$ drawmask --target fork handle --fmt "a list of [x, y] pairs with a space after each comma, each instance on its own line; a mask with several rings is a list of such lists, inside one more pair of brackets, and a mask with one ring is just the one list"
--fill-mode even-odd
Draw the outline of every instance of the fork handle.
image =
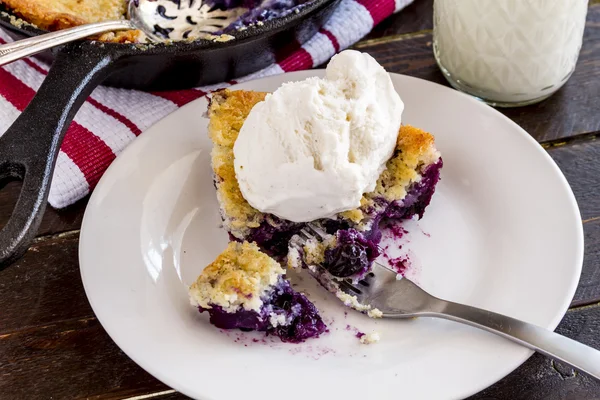
[[576, 341], [551, 331], [529, 323], [496, 313], [469, 306], [445, 301], [446, 305], [441, 312], [427, 313], [427, 315], [456, 321], [491, 332], [513, 341], [545, 355], [563, 362], [600, 380], [600, 351]]

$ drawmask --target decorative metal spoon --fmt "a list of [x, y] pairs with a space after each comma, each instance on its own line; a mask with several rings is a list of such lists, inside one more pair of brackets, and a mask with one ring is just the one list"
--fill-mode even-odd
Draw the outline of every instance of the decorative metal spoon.
[[206, 38], [228, 26], [238, 19], [247, 10], [243, 8], [234, 8], [230, 10], [224, 10], [214, 9], [200, 0], [173, 1], [169, 0], [130, 0], [127, 19], [94, 23], [40, 35], [0, 46], [0, 66], [10, 63], [17, 60], [66, 43], [103, 33], [122, 30], [141, 30], [150, 41], [160, 42]]

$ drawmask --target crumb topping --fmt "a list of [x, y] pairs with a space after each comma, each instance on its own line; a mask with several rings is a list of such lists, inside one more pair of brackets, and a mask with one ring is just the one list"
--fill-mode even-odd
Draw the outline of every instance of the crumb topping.
[[241, 192], [235, 175], [233, 147], [243, 123], [253, 106], [265, 98], [266, 93], [258, 92], [222, 90], [213, 94], [209, 107], [208, 114], [210, 119], [208, 131], [214, 145], [211, 155], [217, 193], [223, 219], [227, 229], [235, 236], [240, 239], [246, 236], [250, 229], [258, 227], [265, 218], [264, 214], [252, 207], [244, 198]]
[[335, 247], [337, 243], [337, 238], [333, 235], [329, 235], [329, 237], [322, 241], [315, 239], [309, 240], [303, 248], [304, 252], [304, 258], [305, 262], [309, 265], [321, 265], [325, 260], [325, 250]]
[[366, 312], [369, 317], [374, 318], [383, 318], [383, 313], [379, 309], [373, 308], [369, 305], [364, 305], [359, 302], [356, 296], [350, 295], [340, 290], [338, 290], [335, 294], [337, 298], [343, 302], [347, 306], [361, 312]]
[[[225, 89], [213, 94], [208, 113], [210, 119], [209, 126], [209, 135], [215, 145], [212, 152], [212, 161], [216, 179], [217, 193], [225, 226], [230, 233], [241, 240], [249, 233], [250, 229], [258, 227], [265, 219], [265, 215], [251, 206], [242, 195], [235, 175], [234, 164], [233, 147], [243, 123], [253, 107], [267, 96], [265, 92], [242, 91], [233, 91]], [[376, 206], [376, 200], [382, 197], [389, 201], [399, 201], [405, 197], [409, 186], [421, 178], [420, 171], [422, 167], [436, 162], [441, 157], [434, 144], [434, 139], [432, 135], [416, 127], [405, 125], [399, 131], [396, 149], [393, 156], [388, 162], [385, 169], [379, 178], [375, 191], [364, 195], [359, 208], [339, 213], [337, 217], [349, 221], [357, 230], [369, 229], [368, 211]]]
[[263, 296], [270, 291], [284, 271], [276, 261], [260, 251], [257, 245], [253, 243], [230, 242], [226, 250], [222, 253], [209, 265], [203, 271], [194, 284], [189, 289], [190, 299], [193, 305], [209, 309], [215, 305], [222, 307], [226, 312], [236, 312], [241, 306], [246, 310], [253, 310], [258, 312], [263, 304]]
[[377, 332], [372, 332], [370, 333], [361, 335], [360, 338], [360, 342], [363, 344], [372, 344], [376, 343], [380, 341], [380, 334]]
[[302, 255], [298, 249], [294, 246], [289, 246], [288, 248], [287, 259], [287, 267], [291, 269], [301, 269], [303, 264]]
[[[127, 13], [128, 0], [0, 0], [0, 1], [16, 15], [41, 29], [52, 31], [69, 28], [80, 25], [91, 23], [114, 20], [123, 19]], [[100, 36], [100, 40], [120, 42], [137, 42], [142, 32], [133, 30], [105, 34]]]
[[420, 179], [420, 170], [423, 165], [428, 165], [436, 162], [440, 156], [434, 145], [434, 139], [432, 135], [418, 128], [408, 125], [403, 125], [399, 132], [395, 154], [388, 162], [385, 169], [379, 177], [375, 191], [366, 195], [367, 198], [372, 198], [378, 196], [382, 196], [388, 200], [392, 201], [404, 198], [408, 187], [412, 183]]
[[208, 114], [210, 119], [209, 124], [209, 133], [210, 137], [215, 144], [229, 148], [233, 148], [235, 141], [244, 122], [254, 105], [264, 100], [267, 94], [266, 92], [243, 91], [233, 91], [226, 89], [213, 93], [209, 107]]
[[373, 308], [367, 312], [367, 315], [372, 318], [381, 318], [383, 317], [383, 313], [378, 309], [377, 308]]

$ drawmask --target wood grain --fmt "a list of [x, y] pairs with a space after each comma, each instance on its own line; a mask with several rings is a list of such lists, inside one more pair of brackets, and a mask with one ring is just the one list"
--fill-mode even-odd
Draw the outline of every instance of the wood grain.
[[45, 399], [81, 399], [85, 398], [120, 399], [168, 388], [141, 369], [123, 353], [112, 341], [95, 318], [64, 321], [56, 324], [0, 336], [0, 394], [9, 395], [1, 398], [14, 400]]
[[[160, 394], [155, 397], [151, 398], [154, 400], [187, 400], [191, 399], [191, 398], [180, 393], [176, 392], [172, 393], [169, 393], [161, 395]], [[317, 400], [316, 398], [313, 400]]]
[[[54, 209], [48, 205], [38, 232], [38, 236], [49, 235], [62, 232], [79, 229], [81, 225], [84, 210], [87, 203], [87, 198], [67, 208], [59, 210]], [[4, 226], [8, 221], [19, 195], [21, 186], [20, 182], [11, 182], [4, 186], [0, 186], [0, 228]]]
[[[500, 400], [505, 399], [522, 400], [598, 400], [600, 391], [600, 382], [580, 373], [561, 363], [556, 362], [536, 353], [518, 369], [496, 384], [474, 396], [469, 400]], [[572, 310], [567, 314], [557, 329], [557, 332], [600, 350], [600, 305]]]
[[86, 298], [80, 276], [77, 256], [78, 234], [67, 234], [34, 243], [23, 259], [0, 273], [0, 399], [68, 399], [98, 396], [104, 399], [122, 398], [166, 388], [142, 370], [118, 349], [97, 321]]
[[61, 321], [84, 319], [94, 315], [86, 298], [81, 281], [78, 264], [78, 236], [74, 234], [33, 243], [26, 255], [16, 263], [0, 273], [0, 335], [5, 335], [13, 332], [57, 323]]
[[584, 260], [582, 272], [577, 290], [573, 299], [572, 306], [580, 306], [600, 302], [600, 219], [597, 219], [584, 223]]
[[[188, 399], [153, 378], [135, 364], [113, 343], [94, 316], [83, 291], [78, 264], [78, 233], [87, 199], [65, 210], [47, 209], [39, 233], [40, 237], [31, 247], [25, 257], [9, 268], [0, 272], [0, 400], [79, 399], [115, 400], [143, 396], [157, 400]], [[531, 107], [502, 111], [526, 129], [538, 140], [549, 143], [548, 151], [560, 167], [573, 189], [581, 210], [585, 237], [585, 256], [582, 276], [574, 301], [573, 306], [600, 302], [600, 141], [596, 141], [594, 133], [600, 130], [600, 3], [596, 1], [590, 6], [584, 46], [576, 72], [565, 88], [547, 101]], [[416, 0], [407, 9], [385, 21], [354, 48], [371, 53], [390, 71], [419, 77], [447, 85], [436, 65], [431, 52], [431, 7], [433, 0]], [[535, 355], [521, 367], [497, 384], [474, 396], [472, 400], [537, 399], [599, 399], [600, 384], [542, 356]], [[559, 332], [600, 349], [600, 304], [572, 309], [558, 327]], [[18, 184], [10, 183], [0, 190], [0, 227], [6, 223], [18, 196]]]
[[434, 0], [413, 0], [415, 1], [406, 7], [396, 15], [386, 19], [374, 28], [364, 39], [367, 40], [404, 34], [433, 29], [433, 4]]
[[548, 148], [548, 152], [558, 165], [569, 182], [578, 202], [583, 220], [589, 220], [600, 216], [600, 141], [592, 139], [583, 141], [574, 141], [566, 145], [557, 146]]
[[583, 219], [584, 237], [584, 263], [581, 278], [572, 305], [577, 306], [593, 303], [600, 302], [600, 172], [600, 141], [594, 140], [580, 141], [576, 140], [567, 145], [561, 145], [548, 148], [548, 152], [558, 165], [567, 179], [575, 195]]

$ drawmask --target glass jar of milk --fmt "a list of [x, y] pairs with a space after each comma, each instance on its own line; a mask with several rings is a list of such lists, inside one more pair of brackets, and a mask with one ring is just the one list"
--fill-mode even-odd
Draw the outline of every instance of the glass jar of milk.
[[581, 47], [588, 5], [588, 0], [434, 0], [434, 53], [438, 64], [451, 85], [457, 89], [475, 96], [495, 106], [519, 106], [535, 103], [548, 97], [560, 88], [568, 79], [574, 70]]

